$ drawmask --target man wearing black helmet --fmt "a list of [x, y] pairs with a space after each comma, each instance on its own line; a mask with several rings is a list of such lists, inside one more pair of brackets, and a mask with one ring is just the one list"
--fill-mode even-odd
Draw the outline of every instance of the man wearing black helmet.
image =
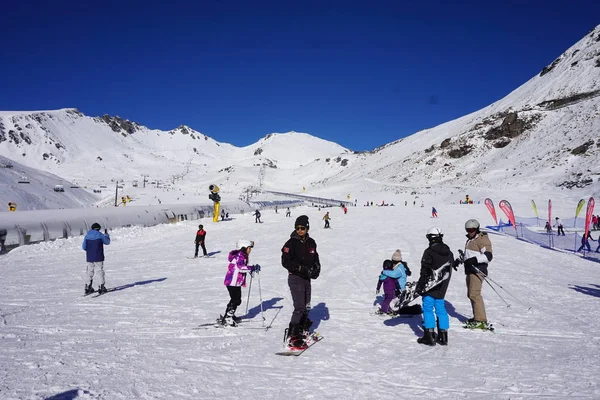
[[465, 245], [464, 259], [464, 267], [466, 276], [467, 294], [471, 302], [473, 313], [473, 317], [467, 321], [466, 327], [474, 329], [487, 329], [488, 325], [485, 307], [483, 298], [481, 294], [483, 281], [488, 274], [488, 263], [492, 261], [492, 244], [487, 234], [480, 231], [480, 225], [478, 221], [474, 219], [470, 219], [465, 224], [467, 241]]
[[91, 225], [91, 230], [87, 232], [82, 245], [82, 249], [86, 251], [87, 271], [87, 279], [85, 287], [85, 294], [87, 295], [94, 292], [92, 285], [95, 272], [97, 272], [99, 286], [98, 293], [101, 294], [108, 292], [105, 286], [105, 274], [103, 269], [104, 255], [103, 245], [110, 245], [110, 238], [105, 228], [105, 234], [100, 232], [101, 227], [99, 223], [95, 223]]
[[320, 265], [316, 242], [308, 235], [309, 221], [307, 215], [300, 215], [295, 222], [295, 230], [291, 233], [290, 238], [284, 245], [282, 249], [282, 266], [288, 270], [288, 282], [293, 300], [294, 310], [285, 336], [287, 345], [290, 350], [301, 350], [307, 347], [308, 331], [313, 322], [308, 319], [311, 297], [311, 279], [317, 279], [320, 273]]

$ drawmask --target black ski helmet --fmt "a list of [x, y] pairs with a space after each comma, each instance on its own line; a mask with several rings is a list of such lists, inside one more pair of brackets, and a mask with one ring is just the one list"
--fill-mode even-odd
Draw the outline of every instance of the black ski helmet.
[[101, 225], [98, 223], [96, 222], [92, 224], [91, 229], [93, 230], [97, 230], [98, 232], [101, 228]]

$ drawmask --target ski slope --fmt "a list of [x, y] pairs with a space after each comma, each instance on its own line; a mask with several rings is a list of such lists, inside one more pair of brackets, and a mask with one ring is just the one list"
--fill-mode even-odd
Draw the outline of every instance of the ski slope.
[[[510, 238], [491, 234], [495, 257], [490, 266], [490, 276], [526, 305], [498, 289], [510, 308], [485, 284], [483, 292], [489, 319], [496, 326], [496, 333], [464, 330], [460, 321], [472, 316], [462, 271], [453, 274], [446, 299], [451, 321], [448, 347], [426, 347], [415, 342], [421, 334], [421, 317], [394, 319], [373, 315], [377, 278], [383, 261], [399, 247], [413, 272], [408, 281], [418, 279], [420, 257], [427, 244], [425, 233], [430, 226], [440, 226], [453, 252], [464, 245], [463, 223], [474, 216], [484, 225], [492, 222], [484, 205], [435, 204], [440, 218], [430, 219], [430, 204], [425, 208], [400, 205], [393, 207], [351, 207], [346, 215], [338, 208], [330, 209], [332, 230], [322, 229], [325, 210], [304, 207], [292, 211], [292, 218], [264, 211], [262, 224], [255, 224], [251, 215], [234, 215], [232, 220], [214, 224], [205, 219], [208, 250], [215, 258], [192, 259], [197, 220], [148, 228], [119, 229], [111, 232], [112, 244], [105, 249], [107, 287], [118, 287], [117, 291], [95, 298], [83, 297], [85, 260], [80, 237], [20, 247], [0, 259], [0, 399], [62, 398], [93, 399], [367, 399], [418, 398], [465, 399], [600, 398], [600, 386], [597, 381], [600, 322], [594, 315], [600, 298], [600, 266], [574, 255], [555, 252]], [[323, 274], [314, 282], [311, 318], [324, 339], [299, 357], [276, 356], [293, 309], [285, 271], [280, 264], [280, 251], [301, 212], [310, 216], [310, 235], [317, 241]], [[197, 328], [222, 314], [229, 298], [223, 283], [227, 255], [239, 237], [257, 241], [249, 262], [261, 264], [260, 283], [265, 323], [273, 328], [263, 331], [257, 276], [252, 283], [247, 320], [238, 328]], [[237, 314], [244, 317], [248, 291], [245, 287]]]

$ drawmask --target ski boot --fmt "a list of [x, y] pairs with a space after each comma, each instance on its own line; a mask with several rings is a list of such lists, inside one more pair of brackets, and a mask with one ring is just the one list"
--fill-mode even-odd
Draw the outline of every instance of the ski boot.
[[418, 339], [417, 341], [418, 343], [427, 345], [431, 346], [435, 346], [436, 344], [435, 336], [435, 332], [433, 328], [429, 328], [431, 329], [425, 329], [424, 331], [424, 335], [423, 337]]
[[102, 286], [101, 284], [98, 290], [98, 294], [100, 294], [100, 295], [108, 292], [108, 291], [103, 283]]
[[436, 338], [436, 342], [441, 345], [443, 346], [447, 346], [448, 344], [448, 330], [438, 329], [438, 333]]
[[85, 290], [84, 294], [87, 295], [94, 293], [96, 291], [93, 288], [91, 282], [89, 285], [85, 285]]
[[234, 315], [232, 315], [232, 320], [237, 324], [239, 324], [242, 320], [242, 318]]
[[470, 329], [478, 329], [485, 330], [489, 329], [489, 325], [487, 321], [480, 321], [473, 319], [468, 319], [464, 327]]

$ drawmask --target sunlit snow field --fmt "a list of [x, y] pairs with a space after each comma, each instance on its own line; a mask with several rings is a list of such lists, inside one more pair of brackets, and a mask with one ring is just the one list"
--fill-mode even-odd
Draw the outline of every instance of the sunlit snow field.
[[[454, 252], [464, 245], [464, 221], [477, 217], [483, 225], [493, 223], [484, 205], [438, 205], [439, 219], [430, 218], [430, 208], [401, 204], [391, 207], [354, 207], [345, 216], [339, 208], [330, 208], [332, 229], [324, 231], [321, 219], [325, 211], [307, 207], [293, 210], [292, 218], [266, 210], [260, 225], [249, 215], [233, 215], [230, 221], [212, 223], [205, 219], [208, 251], [215, 257], [192, 259], [197, 220], [148, 228], [117, 229], [111, 232], [112, 244], [106, 248], [106, 286], [120, 289], [97, 298], [83, 297], [85, 260], [80, 237], [21, 247], [0, 258], [0, 399], [88, 398], [109, 399], [299, 399], [484, 398], [505, 399], [552, 398], [600, 398], [599, 322], [596, 313], [600, 299], [600, 265], [574, 255], [557, 252], [491, 233], [495, 257], [489, 268], [490, 276], [524, 304], [497, 288], [509, 307], [485, 284], [483, 292], [489, 317], [497, 333], [466, 331], [460, 322], [472, 316], [462, 271], [453, 274], [446, 300], [451, 319], [448, 347], [426, 347], [415, 342], [421, 334], [421, 317], [391, 319], [373, 315], [377, 278], [383, 261], [400, 247], [414, 274], [408, 280], [418, 279], [420, 257], [427, 244], [425, 232], [435, 224], [445, 232], [445, 240]], [[298, 357], [277, 357], [292, 310], [286, 272], [280, 264], [281, 247], [292, 232], [295, 216], [306, 213], [311, 221], [310, 235], [316, 240], [323, 268], [320, 278], [314, 281], [311, 318], [325, 339]], [[223, 313], [229, 296], [223, 284], [227, 254], [241, 237], [257, 242], [249, 262], [261, 264], [260, 283], [265, 322], [261, 319], [258, 276], [253, 281], [246, 321], [238, 328], [201, 328], [197, 325], [210, 322]], [[245, 315], [248, 288], [244, 289], [238, 315]], [[272, 328], [266, 331], [260, 328], [272, 323]]]

